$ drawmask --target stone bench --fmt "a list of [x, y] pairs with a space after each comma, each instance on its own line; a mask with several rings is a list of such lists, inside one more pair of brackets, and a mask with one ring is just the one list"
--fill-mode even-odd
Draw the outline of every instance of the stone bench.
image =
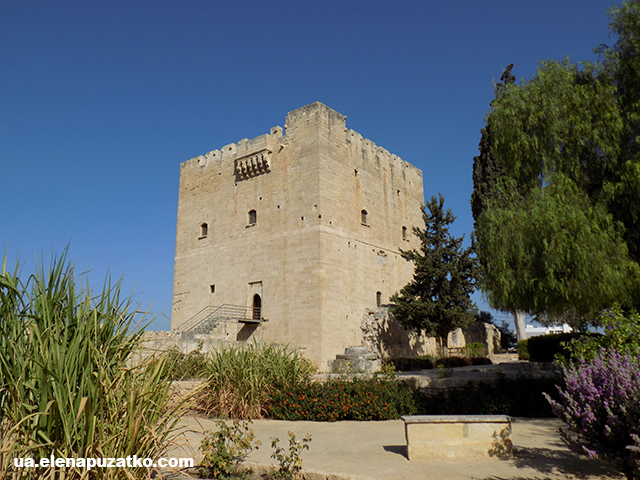
[[484, 458], [494, 456], [501, 458], [509, 458], [512, 454], [511, 427], [512, 418], [508, 416], [498, 415], [426, 415], [422, 416], [401, 416], [404, 422], [407, 447], [407, 456], [409, 460], [444, 458], [448, 459], [465, 458]]

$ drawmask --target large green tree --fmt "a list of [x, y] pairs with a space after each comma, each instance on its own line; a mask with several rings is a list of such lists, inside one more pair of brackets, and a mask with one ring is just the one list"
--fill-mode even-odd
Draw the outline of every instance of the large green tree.
[[620, 7], [613, 7], [609, 13], [612, 17], [610, 28], [619, 38], [612, 47], [602, 46], [598, 49], [603, 56], [602, 71], [611, 81], [615, 89], [616, 98], [624, 126], [620, 138], [620, 152], [615, 173], [607, 182], [611, 210], [615, 216], [625, 227], [624, 236], [634, 261], [640, 261], [640, 2], [636, 0], [631, 2], [626, 2]]
[[501, 182], [505, 190], [496, 201], [490, 201], [488, 209], [479, 221], [478, 230], [482, 234], [484, 250], [491, 255], [489, 265], [483, 272], [482, 284], [491, 286], [485, 293], [493, 307], [504, 310], [519, 309], [539, 316], [540, 321], [566, 321], [578, 329], [600, 309], [615, 302], [630, 303], [628, 280], [637, 266], [628, 259], [627, 249], [612, 217], [601, 204], [592, 204], [587, 196], [569, 179], [557, 177], [552, 184], [524, 195], [506, 181]]
[[482, 268], [481, 287], [493, 307], [510, 311], [523, 310], [552, 322], [567, 320], [575, 327], [584, 327], [598, 310], [615, 302], [637, 306], [638, 251], [640, 199], [640, 158], [638, 151], [640, 80], [638, 62], [639, 43], [638, 0], [614, 10], [612, 28], [621, 36], [615, 46], [602, 48], [603, 60], [599, 65], [575, 65], [567, 60], [542, 62], [531, 80], [506, 84], [496, 92], [487, 121], [491, 136], [481, 146], [480, 162], [487, 158], [499, 159], [500, 174], [490, 195], [484, 194], [474, 175], [474, 196], [483, 195], [483, 207], [476, 217], [476, 245]]
[[405, 328], [442, 339], [443, 348], [447, 347], [447, 338], [449, 333], [457, 328], [466, 326], [474, 322], [475, 306], [470, 298], [475, 288], [476, 264], [471, 248], [462, 248], [463, 237], [455, 238], [450, 234], [449, 229], [455, 218], [450, 209], [444, 210], [444, 197], [440, 194], [437, 199], [434, 195], [423, 208], [424, 230], [414, 227], [413, 232], [422, 242], [419, 250], [400, 251], [404, 259], [414, 262], [415, 267], [413, 280], [390, 298], [395, 304], [392, 308], [392, 314]]

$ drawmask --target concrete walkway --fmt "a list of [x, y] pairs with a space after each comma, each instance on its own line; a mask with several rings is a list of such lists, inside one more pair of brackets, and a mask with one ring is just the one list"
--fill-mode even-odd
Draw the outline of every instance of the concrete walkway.
[[[307, 432], [313, 434], [310, 449], [302, 452], [304, 471], [337, 475], [311, 475], [312, 478], [368, 480], [463, 480], [502, 480], [619, 479], [623, 478], [596, 460], [584, 459], [573, 454], [562, 444], [557, 433], [560, 422], [555, 419], [525, 419], [517, 418], [513, 424], [514, 458], [509, 460], [488, 459], [471, 461], [449, 460], [409, 461], [405, 455], [404, 423], [400, 420], [369, 422], [346, 421], [331, 423], [260, 420], [253, 422], [252, 428], [262, 443], [262, 447], [250, 455], [250, 460], [258, 464], [268, 465], [274, 462], [270, 457], [272, 452], [270, 445], [272, 437], [279, 437], [281, 447], [288, 447], [288, 431], [294, 432], [300, 441]], [[196, 463], [200, 461], [201, 456], [198, 450], [203, 431], [216, 428], [213, 421], [196, 417], [185, 417], [181, 423], [186, 429], [182, 443], [170, 452], [170, 457], [193, 457]]]

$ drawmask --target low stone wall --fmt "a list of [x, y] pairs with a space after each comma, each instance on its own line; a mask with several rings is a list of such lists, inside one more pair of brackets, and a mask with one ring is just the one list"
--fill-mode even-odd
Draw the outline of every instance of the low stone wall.
[[212, 335], [203, 335], [183, 334], [176, 332], [150, 331], [145, 331], [142, 342], [143, 350], [147, 355], [161, 353], [168, 350], [173, 347], [177, 348], [181, 352], [187, 354], [200, 348], [204, 352], [210, 352], [219, 349], [221, 345], [228, 345], [236, 340]]
[[507, 458], [512, 455], [511, 426], [511, 417], [496, 415], [480, 415], [438, 416], [427, 415], [423, 416], [403, 416], [407, 446], [407, 456], [409, 460], [445, 458], [446, 459], [463, 459], [492, 457]]

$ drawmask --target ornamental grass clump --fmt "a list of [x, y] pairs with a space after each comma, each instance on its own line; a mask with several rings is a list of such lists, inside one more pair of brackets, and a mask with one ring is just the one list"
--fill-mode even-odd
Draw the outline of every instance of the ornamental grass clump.
[[[112, 285], [108, 278], [101, 292], [94, 294], [87, 283], [78, 282], [64, 252], [59, 259], [53, 261], [48, 271], [40, 267], [24, 282], [16, 272], [7, 272], [5, 260], [0, 275], [0, 478], [89, 478], [84, 468], [16, 468], [14, 458], [43, 458], [52, 455], [58, 458], [117, 458], [132, 455], [155, 458], [164, 453], [175, 432], [179, 405], [167, 407], [169, 383], [164, 380], [165, 363], [157, 362], [152, 370], [143, 365], [135, 366], [131, 360], [138, 349], [142, 333], [134, 319], [137, 314], [129, 299], [120, 300], [120, 283]], [[98, 468], [91, 471], [90, 478], [141, 478], [149, 475], [148, 468]]]
[[640, 479], [640, 455], [638, 437], [640, 433], [640, 357], [635, 353], [600, 350], [590, 361], [582, 359], [563, 368], [566, 384], [566, 389], [558, 388], [561, 398], [557, 401], [549, 399], [554, 412], [567, 425], [567, 431], [561, 430], [561, 436], [564, 441], [574, 452], [600, 458], [610, 462], [630, 479]]
[[230, 344], [213, 353], [207, 365], [207, 384], [198, 398], [198, 405], [206, 414], [241, 419], [258, 419], [266, 415], [272, 397], [275, 393], [289, 385], [295, 385], [308, 380], [315, 367], [297, 351], [283, 345], [249, 343], [243, 345]]

